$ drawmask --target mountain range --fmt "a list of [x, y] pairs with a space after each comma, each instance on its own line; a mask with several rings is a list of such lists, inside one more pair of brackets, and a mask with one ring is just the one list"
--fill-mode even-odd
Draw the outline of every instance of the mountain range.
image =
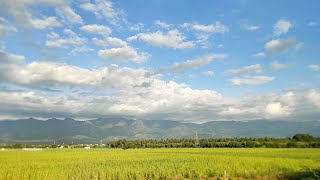
[[320, 136], [320, 121], [303, 121], [299, 122], [295, 121], [265, 120], [235, 121], [213, 121], [200, 124], [166, 120], [143, 120], [129, 119], [121, 117], [106, 117], [92, 120], [80, 121], [69, 118], [61, 119], [53, 118], [46, 120], [40, 120], [32, 118], [17, 120], [10, 120], [0, 121], [0, 143], [6, 144], [15, 143], [41, 143], [45, 144], [62, 143], [96, 143], [116, 139], [150, 139], [173, 138], [194, 138], [197, 131], [199, 138], [239, 137], [290, 137], [297, 133], [308, 133], [314, 136]]

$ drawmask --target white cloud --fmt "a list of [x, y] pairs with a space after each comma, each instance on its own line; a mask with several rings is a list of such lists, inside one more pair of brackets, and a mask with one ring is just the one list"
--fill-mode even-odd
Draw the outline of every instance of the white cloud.
[[128, 40], [130, 42], [138, 39], [138, 36], [136, 35], [132, 36], [131, 36], [127, 38], [127, 42]]
[[110, 35], [112, 31], [109, 27], [101, 25], [96, 24], [92, 24], [90, 25], [86, 25], [81, 27], [80, 29], [83, 31], [88, 32], [86, 33], [98, 34], [104, 36], [108, 36]]
[[195, 43], [200, 45], [202, 49], [203, 48], [205, 49], [211, 46], [210, 45], [209, 39], [212, 34], [217, 33], [224, 33], [229, 31], [229, 28], [218, 21], [214, 23], [216, 24], [211, 24], [207, 25], [196, 23], [184, 23], [181, 25], [180, 26], [189, 30], [191, 30], [195, 32], [196, 39]]
[[171, 68], [171, 69], [176, 70], [182, 69], [197, 68], [204, 65], [209, 64], [212, 60], [217, 59], [221, 59], [225, 58], [225, 55], [223, 54], [211, 54], [207, 55], [201, 56], [195, 59], [189, 60], [183, 62], [175, 63]]
[[246, 30], [251, 31], [255, 31], [260, 29], [260, 27], [255, 25], [249, 25], [246, 23], [244, 23], [240, 25], [240, 27]]
[[103, 39], [94, 38], [92, 39], [93, 43], [99, 46], [106, 47], [110, 46], [115, 47], [120, 47], [127, 46], [127, 42], [123, 41], [123, 40], [113, 37], [107, 37]]
[[257, 53], [252, 55], [252, 56], [257, 57], [266, 57], [266, 54], [263, 52], [259, 52]]
[[299, 44], [296, 38], [290, 38], [286, 39], [275, 39], [270, 41], [265, 44], [265, 49], [273, 54], [279, 54], [287, 51], [291, 48], [297, 47]]
[[197, 40], [195, 42], [200, 45], [201, 45], [202, 49], [203, 47], [204, 49], [209, 47], [210, 45], [209, 41], [210, 35], [211, 34], [203, 33], [198, 33], [197, 35], [196, 33], [196, 38]]
[[34, 19], [30, 20], [32, 25], [36, 28], [39, 29], [51, 28], [61, 26], [61, 23], [57, 21], [56, 17], [49, 17], [45, 19]]
[[45, 36], [49, 39], [55, 39], [60, 37], [60, 35], [54, 32], [51, 32], [49, 33]]
[[306, 95], [307, 99], [314, 105], [320, 109], [320, 92], [319, 92], [314, 89], [310, 90]]
[[283, 20], [279, 20], [275, 23], [277, 24], [274, 24], [273, 29], [274, 27], [274, 34], [277, 35], [286, 34], [292, 26], [292, 23], [290, 21], [286, 20], [281, 19]]
[[102, 19], [102, 18], [114, 25], [118, 25], [121, 21], [125, 21], [124, 19], [124, 15], [123, 11], [115, 8], [114, 7], [112, 2], [108, 0], [94, 0], [94, 3], [88, 2], [83, 3], [79, 6], [84, 10], [89, 11], [95, 14], [96, 17]]
[[316, 64], [311, 64], [307, 66], [309, 67], [308, 68], [313, 71], [320, 71], [320, 65]]
[[201, 73], [204, 75], [210, 77], [214, 76], [214, 72], [209, 70], [210, 71], [205, 71]]
[[267, 113], [271, 116], [277, 116], [275, 117], [283, 116], [287, 116], [291, 113], [289, 109], [281, 104], [280, 102], [277, 102], [273, 103], [267, 104], [266, 109], [265, 109]]
[[132, 31], [138, 31], [138, 32], [143, 30], [144, 28], [144, 24], [140, 23], [137, 23], [132, 25], [128, 28]]
[[[315, 115], [319, 115], [319, 104], [316, 98], [320, 98], [319, 92], [315, 90], [311, 90], [305, 93], [297, 94], [290, 92], [283, 94], [278, 94], [272, 93], [246, 97], [243, 99], [233, 99], [223, 96], [216, 91], [208, 90], [199, 90], [190, 88], [189, 86], [171, 81], [166, 82], [158, 79], [154, 79], [146, 85], [121, 87], [124, 89], [116, 93], [107, 95], [101, 95], [89, 93], [63, 93], [51, 95], [34, 91], [20, 91], [16, 92], [4, 91], [0, 91], [0, 107], [1, 105], [0, 113], [6, 116], [21, 117], [19, 116], [59, 117], [68, 116], [86, 118], [95, 118], [99, 116], [117, 114], [115, 115], [131, 116], [139, 118], [154, 119], [169, 119], [181, 121], [198, 121], [235, 120], [276, 119], [283, 118], [293, 120], [298, 120], [302, 117], [307, 120]], [[128, 77], [118, 79], [120, 75], [125, 75], [125, 71], [123, 74], [113, 74], [116, 79], [120, 82], [125, 81]], [[143, 74], [135, 74], [129, 74], [139, 80], [144, 78]], [[123, 68], [114, 68], [115, 71]]]
[[205, 65], [209, 64], [211, 62], [216, 59], [222, 59], [226, 57], [226, 55], [222, 54], [208, 54], [210, 55], [205, 55], [198, 57], [194, 59], [188, 60], [181, 62], [174, 63], [172, 66], [164, 68], [160, 68], [159, 70], [152, 74], [153, 75], [163, 73], [172, 72], [176, 72], [183, 71], [189, 69], [193, 69], [198, 68]]
[[276, 61], [274, 61], [270, 63], [271, 68], [274, 70], [280, 70], [285, 68], [288, 66], [286, 64], [282, 64]]
[[224, 25], [217, 21], [215, 24], [206, 25], [195, 23], [185, 23], [181, 25], [182, 27], [186, 28], [190, 28], [196, 31], [208, 33], [222, 33], [227, 32], [229, 31], [228, 27]]
[[[61, 63], [47, 62], [27, 62], [23, 56], [0, 51], [0, 81], [2, 82], [33, 87], [62, 87], [63, 92], [48, 92], [36, 90], [6, 91], [0, 90], [0, 114], [4, 117], [28, 117], [33, 116], [44, 117], [60, 117], [64, 116], [84, 118], [94, 118], [106, 115], [119, 115], [150, 119], [168, 119], [184, 121], [200, 121], [231, 120], [276, 119], [283, 118], [294, 119], [318, 117], [320, 106], [320, 92], [314, 89], [298, 94], [291, 92], [277, 94], [272, 93], [248, 96], [242, 99], [237, 99], [226, 97], [215, 91], [194, 89], [187, 85], [171, 81], [160, 80], [158, 76], [146, 76], [147, 70], [110, 65], [96, 69], [88, 69]], [[92, 87], [95, 91], [79, 92], [63, 87]], [[107, 93], [95, 93], [98, 88], [103, 88], [103, 92], [107, 91]], [[108, 91], [109, 87], [117, 91], [113, 92]]]
[[69, 1], [59, 0], [30, 0], [26, 1], [14, 0], [8, 1], [2, 1], [2, 7], [8, 15], [14, 19], [17, 24], [27, 27], [32, 27], [42, 29], [49, 27], [55, 27], [61, 25], [55, 17], [40, 18], [34, 17], [31, 6], [45, 6], [54, 8], [57, 15], [64, 19], [65, 23], [78, 24], [82, 24], [83, 22], [81, 17], [77, 14], [74, 11], [70, 6]]
[[169, 29], [172, 25], [166, 23], [159, 20], [156, 20], [154, 23], [154, 24], [166, 29]]
[[65, 6], [67, 7], [57, 8], [56, 10], [57, 14], [58, 14], [62, 17], [63, 17], [65, 21], [71, 24], [83, 24], [83, 20], [82, 20], [81, 16], [74, 12], [74, 11], [71, 7]]
[[6, 35], [12, 32], [17, 32], [17, 29], [13, 26], [9, 24], [7, 20], [2, 17], [0, 17], [0, 36]]
[[0, 63], [0, 82], [10, 82], [21, 85], [32, 86], [86, 86], [97, 87], [118, 88], [122, 87], [125, 88], [129, 86], [137, 86], [149, 81], [150, 79], [145, 77], [146, 71], [142, 69], [121, 68], [116, 65], [112, 65], [96, 69], [88, 69], [70, 65], [59, 63], [43, 61], [39, 62], [34, 61], [29, 63], [25, 62], [25, 57], [19, 55], [2, 52], [0, 52], [0, 59], [3, 59]]
[[260, 64], [255, 64], [253, 65], [246, 66], [239, 68], [235, 69], [231, 69], [224, 72], [226, 74], [241, 74], [256, 73], [261, 73], [263, 72], [262, 67]]
[[91, 52], [95, 50], [91, 48], [86, 46], [78, 46], [80, 47], [75, 47], [71, 50], [69, 54], [74, 56], [78, 54], [78, 53], [85, 52]]
[[133, 48], [129, 46], [125, 46], [123, 47], [115, 48], [100, 50], [98, 51], [98, 55], [103, 58], [107, 60], [116, 61], [132, 61], [138, 63], [140, 63], [144, 61], [149, 58], [150, 55], [146, 53], [143, 52], [139, 54], [136, 49]]
[[46, 46], [51, 47], [67, 48], [71, 46], [78, 46], [83, 45], [86, 41], [87, 40], [83, 38], [78, 36], [77, 34], [70, 29], [66, 29], [63, 31], [66, 36], [65, 38], [58, 38], [61, 37], [57, 34], [53, 32], [52, 32], [47, 35]]
[[152, 33], [142, 33], [138, 34], [135, 36], [130, 37], [126, 40], [130, 41], [134, 40], [139, 39], [148, 43], [155, 46], [160, 46], [172, 48], [176, 49], [180, 49], [189, 48], [194, 46], [194, 43], [191, 41], [185, 41], [186, 37], [176, 29], [172, 30], [171, 30], [166, 33], [159, 31]]
[[247, 75], [243, 77], [235, 77], [230, 79], [229, 81], [234, 85], [258, 85], [267, 83], [275, 79], [274, 77], [268, 76], [251, 76]]

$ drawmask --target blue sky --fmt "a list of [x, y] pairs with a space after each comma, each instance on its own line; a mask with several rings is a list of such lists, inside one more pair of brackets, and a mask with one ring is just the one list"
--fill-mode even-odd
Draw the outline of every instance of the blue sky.
[[320, 43], [318, 38], [320, 31], [318, 1], [250, 1], [246, 0], [221, 2], [217, 1], [141, 1], [79, 0], [75, 1], [53, 0], [1, 1], [0, 13], [0, 90], [1, 102], [0, 119], [12, 119], [28, 117], [46, 118], [67, 116], [82, 119], [113, 115], [146, 119], [168, 119], [197, 122], [223, 120], [277, 119], [293, 120], [320, 120], [320, 70], [319, 55]]

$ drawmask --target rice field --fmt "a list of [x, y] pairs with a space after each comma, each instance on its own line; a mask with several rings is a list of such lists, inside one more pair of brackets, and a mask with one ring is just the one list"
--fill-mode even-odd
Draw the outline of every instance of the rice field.
[[259, 177], [277, 177], [277, 175], [304, 171], [310, 169], [320, 169], [320, 149], [269, 149], [265, 148], [253, 149], [236, 148], [206, 149], [200, 149], [195, 148], [191, 149], [130, 149], [126, 150], [118, 149], [92, 149], [88, 150], [80, 149], [63, 150], [57, 149], [51, 149], [40, 151], [24, 151], [18, 150], [4, 151], [0, 151], [0, 180], [21, 179], [107, 179], [208, 179], [214, 177], [222, 177], [226, 170], [228, 179], [235, 179], [240, 177], [249, 179]]

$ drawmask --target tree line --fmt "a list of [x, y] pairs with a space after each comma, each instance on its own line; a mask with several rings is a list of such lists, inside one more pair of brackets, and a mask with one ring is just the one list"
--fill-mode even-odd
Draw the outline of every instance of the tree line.
[[124, 149], [145, 148], [320, 148], [320, 138], [307, 134], [297, 134], [292, 137], [284, 138], [272, 138], [268, 137], [260, 138], [249, 138], [245, 137], [233, 138], [206, 138], [197, 140], [185, 138], [181, 139], [157, 139], [135, 140], [122, 139], [109, 141], [103, 144], [62, 144], [64, 145], [40, 144], [35, 145], [29, 144], [22, 144], [0, 145], [0, 148], [54, 148], [58, 148], [62, 146], [65, 148], [83, 148], [89, 146], [92, 148], [120, 148]]
[[297, 134], [290, 138], [271, 138], [267, 137], [263, 138], [210, 138], [195, 140], [197, 139], [164, 139], [134, 140], [129, 140], [123, 139], [112, 141], [107, 142], [106, 146], [110, 148], [120, 148], [124, 149], [137, 148], [264, 148], [262, 147], [269, 148], [320, 148], [320, 138], [312, 136], [308, 134]]

